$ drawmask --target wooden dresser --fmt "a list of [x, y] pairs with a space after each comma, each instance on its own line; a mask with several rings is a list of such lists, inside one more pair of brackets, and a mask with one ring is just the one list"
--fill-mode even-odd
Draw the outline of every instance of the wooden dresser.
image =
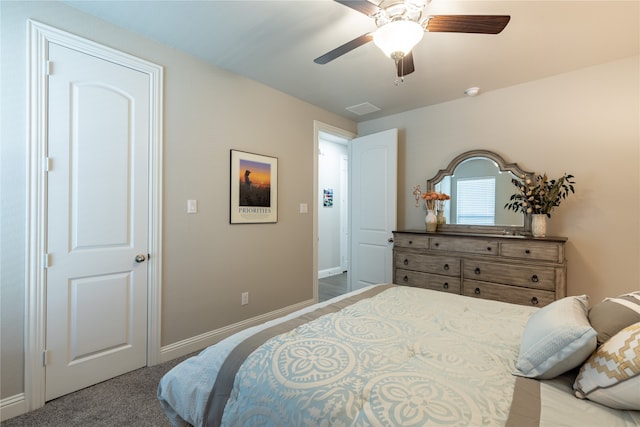
[[408, 231], [394, 231], [394, 283], [519, 304], [542, 307], [555, 300], [566, 296], [566, 276], [565, 243], [567, 239], [562, 237], [537, 238], [507, 235], [492, 235], [438, 232]]

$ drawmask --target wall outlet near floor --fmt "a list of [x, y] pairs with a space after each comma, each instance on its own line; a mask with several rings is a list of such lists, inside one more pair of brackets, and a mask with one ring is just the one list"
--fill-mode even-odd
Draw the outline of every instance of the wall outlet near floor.
[[241, 294], [241, 305], [247, 305], [249, 302], [249, 293], [247, 292], [245, 292]]

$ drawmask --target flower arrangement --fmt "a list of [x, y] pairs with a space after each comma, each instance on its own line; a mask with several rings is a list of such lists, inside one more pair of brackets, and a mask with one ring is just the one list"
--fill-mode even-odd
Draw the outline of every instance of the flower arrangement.
[[572, 180], [575, 176], [565, 173], [561, 178], [549, 180], [546, 173], [542, 175], [538, 175], [533, 179], [524, 176], [522, 180], [512, 179], [512, 183], [518, 188], [519, 192], [510, 196], [510, 202], [506, 203], [504, 208], [509, 210], [520, 211], [525, 214], [545, 214], [549, 219], [554, 208], [560, 205], [561, 201], [567, 198], [570, 193], [575, 193], [574, 188], [575, 181]]
[[450, 196], [444, 193], [432, 192], [426, 192], [421, 194], [421, 198], [425, 201], [425, 205], [428, 210], [434, 210], [436, 207], [441, 210], [444, 206], [446, 200], [450, 200], [451, 198]]

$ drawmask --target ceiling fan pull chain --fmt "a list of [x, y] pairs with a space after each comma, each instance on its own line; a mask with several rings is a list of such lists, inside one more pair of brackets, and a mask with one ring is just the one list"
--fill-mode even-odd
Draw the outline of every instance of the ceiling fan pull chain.
[[398, 87], [399, 84], [404, 82], [404, 61], [402, 61], [402, 58], [398, 59], [398, 57], [394, 57], [395, 67], [394, 66], [395, 75], [394, 85]]

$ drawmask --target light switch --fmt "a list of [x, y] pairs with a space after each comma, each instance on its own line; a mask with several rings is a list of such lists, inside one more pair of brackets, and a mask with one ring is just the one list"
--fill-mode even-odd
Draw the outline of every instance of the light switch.
[[300, 203], [299, 208], [299, 212], [303, 214], [309, 213], [308, 212], [308, 205], [305, 203]]
[[197, 200], [188, 200], [187, 203], [187, 213], [197, 213]]

